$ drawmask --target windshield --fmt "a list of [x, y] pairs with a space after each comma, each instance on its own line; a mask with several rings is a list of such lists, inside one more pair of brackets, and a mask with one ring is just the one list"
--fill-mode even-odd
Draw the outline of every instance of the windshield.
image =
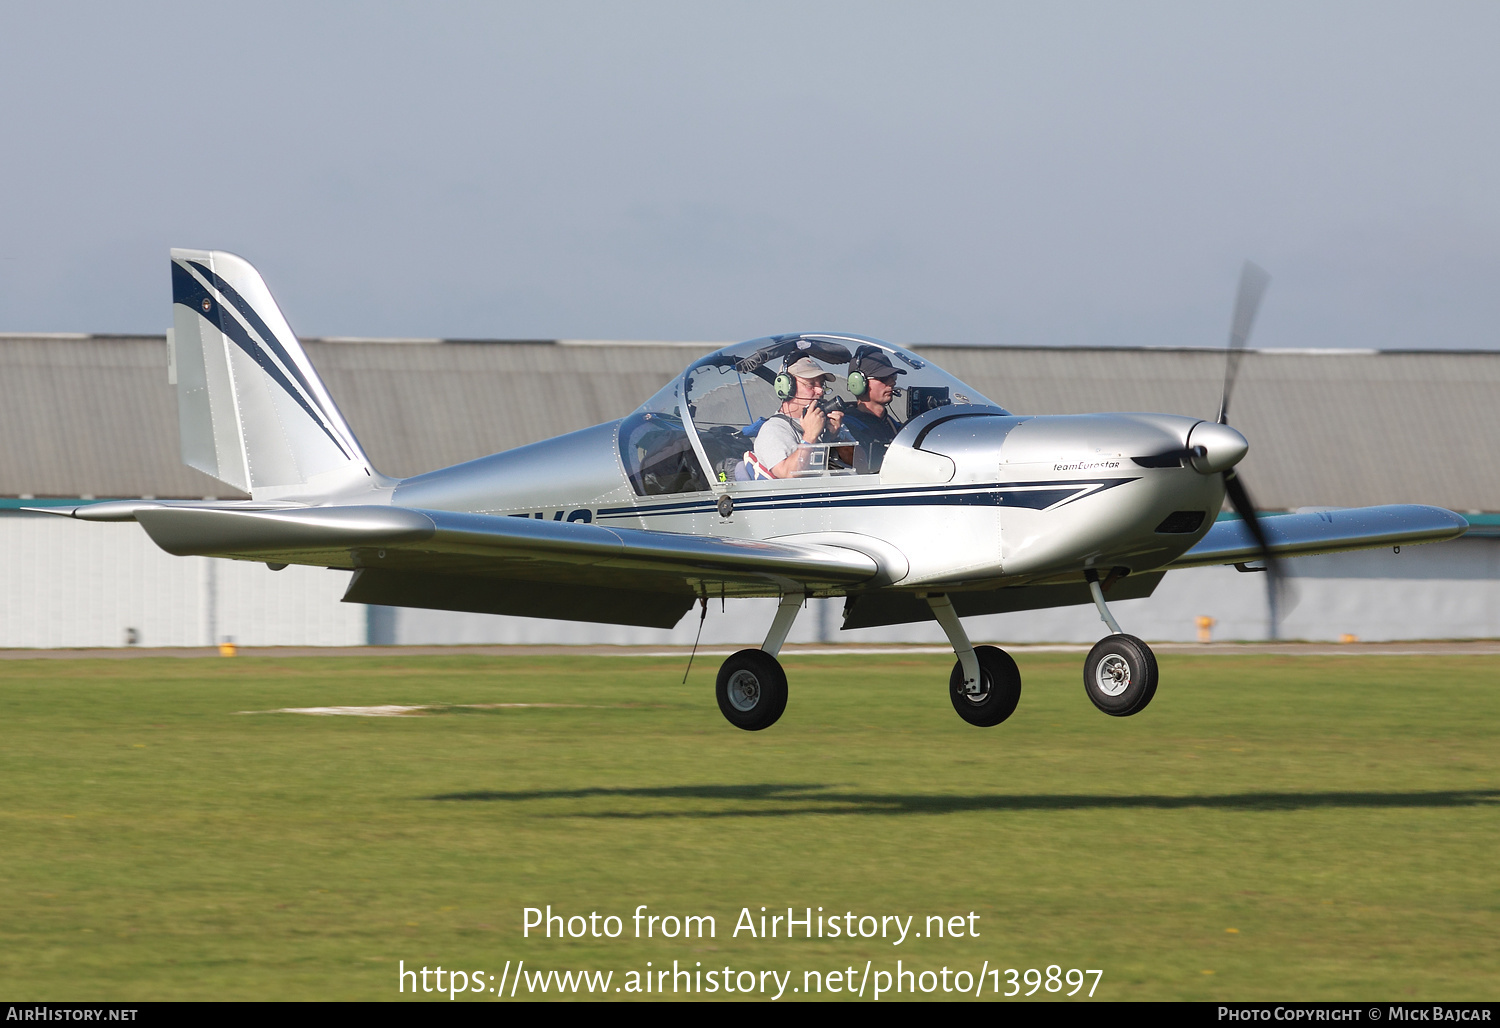
[[[695, 436], [710, 478], [721, 483], [769, 478], [797, 478], [878, 473], [887, 446], [904, 424], [928, 410], [951, 404], [997, 406], [989, 399], [921, 357], [899, 347], [864, 337], [824, 334], [806, 334], [762, 338], [726, 347], [697, 361], [640, 407], [630, 421], [638, 428], [648, 414], [658, 428], [663, 421]], [[819, 405], [828, 416], [828, 429], [816, 440], [806, 440], [801, 419], [811, 401], [791, 373], [823, 372]], [[756, 441], [769, 421], [768, 433], [786, 437], [796, 449], [816, 451], [786, 465], [755, 460], [769, 449]], [[668, 462], [674, 471], [668, 491], [704, 486], [700, 470]], [[627, 464], [649, 462], [643, 447], [628, 447]], [[637, 492], [657, 490], [648, 483], [637, 485]]]

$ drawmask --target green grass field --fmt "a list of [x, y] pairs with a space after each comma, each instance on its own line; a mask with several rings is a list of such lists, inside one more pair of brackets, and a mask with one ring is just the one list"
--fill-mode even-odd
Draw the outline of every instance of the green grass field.
[[[1104, 969], [1096, 999], [1494, 999], [1500, 995], [1500, 660], [1487, 657], [1162, 657], [1163, 684], [1150, 710], [1132, 719], [1106, 718], [1085, 700], [1079, 654], [1021, 655], [1025, 690], [1016, 716], [996, 729], [972, 729], [953, 714], [945, 690], [951, 656], [787, 657], [793, 696], [782, 722], [765, 733], [740, 733], [723, 722], [711, 695], [717, 660], [700, 658], [686, 687], [680, 659], [469, 656], [5, 661], [0, 667], [0, 869], [0, 995], [8, 999], [397, 999], [397, 963], [500, 972], [508, 959], [538, 969], [646, 970], [645, 965], [793, 971], [896, 967]], [[741, 907], [917, 917], [977, 913], [979, 938], [757, 940], [731, 934]], [[625, 917], [620, 939], [522, 938], [522, 908], [549, 904], [558, 912]], [[659, 915], [713, 914], [715, 939], [632, 939], [629, 916], [640, 903]], [[424, 716], [373, 718], [239, 712], [288, 706], [447, 704]], [[567, 706], [468, 708], [508, 702]]]

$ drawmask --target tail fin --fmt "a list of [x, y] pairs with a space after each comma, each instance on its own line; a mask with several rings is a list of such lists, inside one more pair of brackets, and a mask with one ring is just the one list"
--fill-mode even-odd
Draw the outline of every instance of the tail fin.
[[252, 264], [226, 252], [172, 249], [173, 329], [169, 343], [178, 398], [181, 451], [184, 463], [251, 494], [255, 499], [314, 498], [376, 485], [380, 480]]

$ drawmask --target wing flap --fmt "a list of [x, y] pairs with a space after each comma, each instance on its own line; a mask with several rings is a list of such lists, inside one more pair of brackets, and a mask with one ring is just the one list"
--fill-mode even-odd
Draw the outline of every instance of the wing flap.
[[[1088, 585], [1081, 580], [1075, 583], [1017, 586], [986, 590], [954, 590], [947, 593], [959, 616], [966, 617], [1065, 606], [1091, 604], [1093, 600]], [[913, 591], [878, 590], [851, 596], [846, 603], [843, 630], [936, 620], [930, 605]], [[1115, 582], [1106, 594], [1109, 602], [1149, 597], [1166, 574], [1163, 570], [1130, 575]]]
[[[1290, 557], [1441, 541], [1454, 538], [1466, 532], [1469, 523], [1461, 516], [1443, 508], [1420, 505], [1387, 505], [1265, 517], [1259, 522], [1275, 555]], [[1248, 562], [1260, 559], [1259, 549], [1242, 520], [1217, 522], [1198, 543], [1167, 567], [1172, 569]]]
[[461, 574], [443, 574], [364, 567], [356, 571], [343, 598], [346, 602], [500, 614], [664, 628], [672, 628], [692, 606], [697, 595], [680, 580], [653, 589], [654, 582], [631, 581], [634, 588], [556, 580], [539, 581], [511, 578], [505, 580]]

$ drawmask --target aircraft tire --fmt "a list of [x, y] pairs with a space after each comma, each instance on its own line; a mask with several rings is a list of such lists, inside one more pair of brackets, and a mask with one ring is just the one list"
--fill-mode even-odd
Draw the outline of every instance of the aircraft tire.
[[787, 680], [784, 670], [776, 658], [759, 649], [745, 649], [732, 654], [721, 666], [716, 681], [716, 696], [719, 707], [725, 718], [735, 727], [748, 731], [760, 731], [776, 723], [784, 711], [788, 700]]
[[1145, 709], [1155, 695], [1159, 678], [1157, 662], [1151, 649], [1140, 639], [1126, 634], [1115, 634], [1106, 637], [1094, 646], [1086, 659], [1084, 671], [1084, 685], [1090, 701], [1102, 712], [1115, 717], [1131, 716]]
[[962, 663], [956, 662], [950, 677], [950, 697], [956, 712], [969, 724], [981, 727], [992, 727], [1005, 721], [1016, 709], [1021, 693], [1021, 676], [1013, 658], [1003, 650], [993, 646], [983, 645], [974, 648], [980, 664], [982, 691], [977, 698], [965, 692]]

